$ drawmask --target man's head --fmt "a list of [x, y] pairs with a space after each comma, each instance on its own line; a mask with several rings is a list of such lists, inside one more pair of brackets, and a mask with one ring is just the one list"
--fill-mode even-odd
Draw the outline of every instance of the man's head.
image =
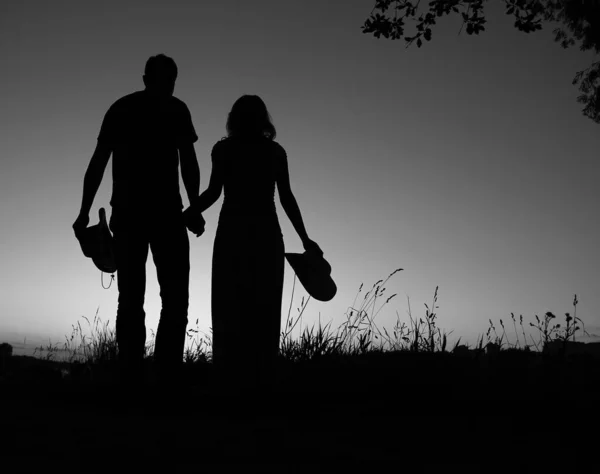
[[143, 80], [147, 90], [155, 94], [163, 96], [170, 96], [173, 94], [178, 71], [175, 61], [171, 58], [163, 54], [159, 54], [149, 58], [146, 63]]

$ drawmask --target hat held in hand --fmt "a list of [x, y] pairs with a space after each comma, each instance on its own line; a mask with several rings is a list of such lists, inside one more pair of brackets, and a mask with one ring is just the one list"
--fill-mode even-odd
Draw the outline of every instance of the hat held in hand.
[[107, 223], [105, 209], [100, 207], [99, 212], [99, 224], [88, 227], [76, 233], [76, 236], [80, 244], [83, 254], [87, 257], [91, 258], [98, 269], [107, 273], [113, 273], [117, 271], [113, 245], [113, 238]]
[[335, 295], [337, 291], [337, 287], [331, 276], [331, 266], [323, 257], [320, 253], [312, 251], [306, 251], [303, 253], [285, 253], [285, 256], [303, 286], [310, 296], [317, 300], [325, 302], [330, 301]]

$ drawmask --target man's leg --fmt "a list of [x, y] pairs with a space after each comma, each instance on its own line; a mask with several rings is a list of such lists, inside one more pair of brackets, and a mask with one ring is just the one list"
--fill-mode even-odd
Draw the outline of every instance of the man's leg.
[[111, 226], [114, 236], [115, 256], [117, 264], [117, 281], [119, 293], [116, 321], [116, 335], [121, 365], [141, 370], [145, 348], [146, 334], [144, 304], [145, 286], [146, 282], [145, 267], [148, 254], [148, 241], [141, 230], [129, 225], [115, 225], [111, 221]]
[[187, 231], [180, 212], [174, 216], [159, 221], [150, 243], [154, 262], [156, 266], [162, 304], [162, 308], [155, 341], [155, 360], [160, 367], [178, 368], [182, 362], [186, 335], [189, 294], [189, 274], [190, 270], [189, 255], [189, 243]]

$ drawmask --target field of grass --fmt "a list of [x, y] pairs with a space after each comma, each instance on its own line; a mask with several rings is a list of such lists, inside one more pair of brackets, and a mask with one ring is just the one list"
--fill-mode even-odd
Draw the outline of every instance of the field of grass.
[[[257, 390], [253, 384], [230, 384], [222, 391], [211, 362], [211, 338], [197, 327], [189, 330], [181, 377], [175, 385], [161, 386], [153, 374], [153, 336], [148, 344], [146, 358], [146, 383], [135, 390], [124, 390], [117, 377], [115, 330], [97, 316], [77, 322], [65, 343], [39, 347], [35, 357], [11, 357], [3, 362], [0, 387], [5, 406], [9, 407], [5, 421], [14, 434], [11, 454], [40, 449], [41, 459], [87, 463], [102, 451], [96, 443], [114, 443], [107, 459], [118, 453], [151, 469], [148, 458], [175, 459], [189, 470], [205, 455], [218, 464], [237, 463], [260, 468], [251, 472], [299, 472], [302, 465], [312, 465], [313, 472], [342, 472], [342, 466], [413, 466], [405, 472], [432, 472], [454, 466], [464, 472], [546, 472], [555, 467], [562, 472], [579, 472], [592, 459], [594, 438], [585, 435], [585, 427], [596, 423], [600, 391], [600, 362], [594, 354], [568, 351], [585, 326], [576, 313], [577, 297], [573, 300], [573, 314], [566, 314], [562, 325], [552, 312], [528, 324], [511, 314], [509, 322], [493, 323], [472, 348], [457, 342], [449, 346], [448, 333], [439, 327], [437, 311], [438, 288], [422, 317], [410, 315], [405, 323], [399, 317], [392, 328], [380, 328], [376, 322], [377, 315], [396, 295], [386, 296], [386, 286], [400, 268], [362, 294], [362, 286], [343, 323], [334, 330], [330, 323], [301, 327], [308, 300], [303, 300], [293, 316], [291, 303], [282, 328], [280, 358], [268, 389]], [[90, 467], [92, 473], [109, 468], [102, 463]], [[507, 337], [507, 325], [513, 328], [513, 341]]]

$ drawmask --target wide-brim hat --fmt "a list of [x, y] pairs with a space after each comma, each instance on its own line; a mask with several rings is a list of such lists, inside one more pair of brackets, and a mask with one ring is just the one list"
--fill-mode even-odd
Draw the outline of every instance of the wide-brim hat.
[[98, 269], [107, 273], [114, 273], [117, 269], [114, 252], [113, 237], [109, 229], [106, 219], [105, 208], [100, 208], [99, 213], [99, 223], [75, 233], [80, 244], [83, 254], [87, 257], [91, 258]]
[[285, 253], [285, 257], [296, 274], [301, 283], [310, 296], [320, 301], [326, 302], [331, 300], [335, 295], [337, 291], [337, 287], [331, 276], [331, 267], [321, 254], [314, 252], [306, 252], [302, 253]]

